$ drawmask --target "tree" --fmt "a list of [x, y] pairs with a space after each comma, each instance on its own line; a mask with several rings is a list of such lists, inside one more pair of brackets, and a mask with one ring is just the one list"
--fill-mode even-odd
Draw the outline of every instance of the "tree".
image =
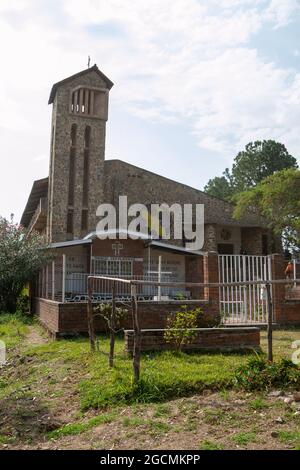
[[276, 233], [283, 237], [283, 241], [285, 246], [289, 247], [293, 246], [299, 249], [300, 245], [300, 170], [291, 168], [274, 173], [263, 180], [254, 187], [235, 196], [236, 207], [234, 213], [234, 218], [240, 218], [245, 214], [251, 210], [259, 210], [271, 229]]
[[38, 272], [52, 257], [50, 250], [46, 250], [44, 239], [37, 232], [32, 232], [28, 235], [25, 228], [13, 222], [13, 215], [10, 222], [4, 218], [0, 216], [0, 311], [15, 312], [18, 300], [25, 284], [29, 281], [33, 279]]
[[288, 168], [298, 168], [297, 160], [289, 154], [285, 146], [281, 143], [270, 140], [261, 141], [257, 141], [247, 144], [244, 151], [238, 153], [238, 154], [235, 158], [231, 173], [235, 192], [241, 192], [255, 186], [264, 179], [278, 171]]
[[229, 200], [233, 195], [234, 191], [233, 188], [230, 183], [226, 177], [223, 172], [223, 176], [210, 179], [204, 188], [204, 191], [208, 194], [212, 196], [217, 197], [221, 199]]
[[234, 195], [240, 192], [245, 191], [255, 186], [264, 179], [278, 171], [288, 168], [298, 168], [297, 160], [289, 154], [285, 146], [281, 143], [270, 140], [258, 141], [248, 143], [243, 151], [239, 152], [234, 161], [231, 171], [228, 169], [225, 170], [222, 177], [216, 177], [210, 180], [204, 189], [208, 194], [225, 199], [231, 200]]

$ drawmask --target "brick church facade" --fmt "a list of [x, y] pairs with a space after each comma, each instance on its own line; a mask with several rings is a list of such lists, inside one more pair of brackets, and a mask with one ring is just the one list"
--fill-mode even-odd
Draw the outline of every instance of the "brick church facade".
[[[49, 177], [34, 182], [21, 221], [28, 230], [36, 230], [45, 233], [50, 244], [75, 241], [78, 246], [80, 241], [95, 231], [97, 221], [96, 210], [100, 203], [110, 203], [117, 206], [119, 195], [127, 195], [129, 204], [142, 203], [147, 206], [153, 203], [205, 204], [205, 240], [203, 251], [214, 251], [226, 253], [266, 254], [279, 249], [274, 244], [274, 240], [256, 216], [250, 215], [239, 222], [232, 217], [233, 206], [229, 203], [210, 196], [198, 190], [119, 160], [105, 160], [105, 140], [109, 95], [113, 84], [95, 65], [90, 68], [54, 84], [50, 93], [49, 104], [53, 105], [52, 116]], [[170, 244], [180, 244], [184, 249], [184, 240], [180, 243], [170, 240]]]

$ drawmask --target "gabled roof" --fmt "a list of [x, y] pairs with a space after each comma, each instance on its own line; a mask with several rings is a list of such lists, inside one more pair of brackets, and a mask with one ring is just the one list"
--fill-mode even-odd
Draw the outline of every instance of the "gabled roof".
[[39, 180], [34, 181], [29, 197], [20, 222], [24, 227], [28, 226], [37, 207], [41, 198], [47, 198], [48, 194], [48, 178], [44, 178]]
[[107, 85], [108, 89], [111, 89], [113, 85], [113, 82], [100, 71], [96, 64], [95, 65], [89, 68], [77, 73], [58, 82], [53, 85], [51, 90], [49, 99], [48, 104], [52, 104], [54, 100], [58, 87], [74, 79], [91, 72], [92, 71], [96, 72], [105, 82]]

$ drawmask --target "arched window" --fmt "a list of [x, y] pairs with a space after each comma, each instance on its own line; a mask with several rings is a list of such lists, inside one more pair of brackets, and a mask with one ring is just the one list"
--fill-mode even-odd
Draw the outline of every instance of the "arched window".
[[83, 182], [82, 203], [83, 207], [82, 214], [82, 219], [81, 224], [82, 230], [86, 230], [88, 226], [88, 204], [89, 182], [89, 160], [90, 156], [91, 134], [91, 127], [86, 125], [84, 136], [84, 151], [83, 174]]
[[69, 172], [68, 202], [67, 225], [67, 233], [71, 235], [74, 229], [73, 210], [74, 203], [75, 181], [75, 172], [76, 154], [77, 132], [77, 125], [72, 123], [70, 134]]
[[71, 133], [70, 138], [71, 136], [71, 141], [70, 145], [73, 147], [76, 147], [77, 130], [77, 126], [76, 124], [72, 124], [71, 129]]

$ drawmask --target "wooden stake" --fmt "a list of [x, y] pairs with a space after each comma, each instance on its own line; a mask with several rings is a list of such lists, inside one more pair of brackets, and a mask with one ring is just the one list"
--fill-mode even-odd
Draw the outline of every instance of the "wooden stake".
[[134, 332], [133, 360], [134, 383], [138, 383], [140, 376], [140, 365], [141, 343], [141, 333], [139, 325], [138, 317], [138, 313], [137, 292], [136, 285], [131, 285], [132, 307], [133, 326]]
[[115, 314], [116, 310], [115, 291], [115, 282], [113, 282], [112, 285], [112, 310], [110, 322], [110, 344], [109, 363], [109, 367], [113, 368], [114, 362], [114, 356], [115, 336]]
[[268, 310], [268, 323], [267, 328], [268, 348], [268, 360], [273, 363], [273, 349], [272, 345], [273, 341], [272, 335], [273, 325], [273, 306], [271, 292], [271, 286], [268, 282], [266, 285], [267, 296]]
[[93, 280], [92, 278], [88, 278], [88, 298], [87, 311], [88, 329], [90, 341], [90, 347], [92, 352], [96, 351], [95, 350], [95, 333], [94, 328], [93, 309], [92, 300], [93, 284]]

